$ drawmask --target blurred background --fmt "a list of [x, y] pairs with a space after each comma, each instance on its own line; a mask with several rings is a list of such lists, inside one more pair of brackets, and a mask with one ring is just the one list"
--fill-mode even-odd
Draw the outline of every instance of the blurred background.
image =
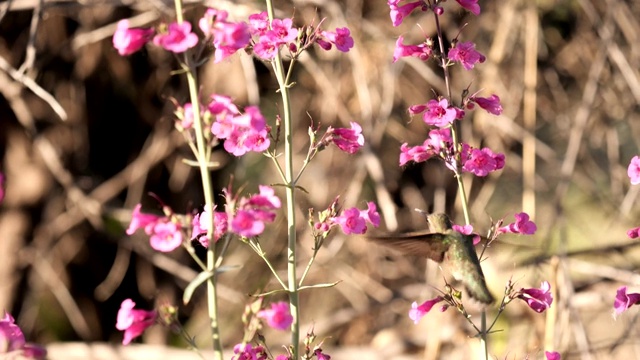
[[[160, 204], [148, 194], [153, 193], [179, 213], [203, 206], [199, 174], [181, 161], [192, 156], [181, 135], [175, 131], [172, 98], [183, 104], [188, 99], [184, 76], [170, 74], [178, 65], [174, 56], [151, 45], [128, 57], [120, 57], [110, 42], [118, 20], [129, 18], [133, 27], [148, 27], [175, 20], [172, 1], [130, 1], [14, 0], [0, 3], [0, 167], [6, 178], [6, 197], [0, 208], [0, 308], [12, 313], [30, 341], [42, 343], [101, 342], [120, 344], [123, 335], [113, 327], [121, 301], [131, 297], [142, 309], [165, 303], [180, 304], [183, 289], [198, 271], [183, 249], [166, 254], [152, 252], [145, 234], [124, 235], [133, 206], [142, 202], [144, 211], [160, 213]], [[541, 358], [544, 350], [557, 350], [567, 359], [632, 358], [639, 355], [637, 310], [633, 308], [615, 321], [610, 317], [617, 287], [627, 284], [631, 292], [640, 290], [638, 245], [626, 237], [626, 230], [639, 225], [638, 186], [631, 187], [625, 170], [631, 158], [639, 153], [640, 123], [640, 3], [630, 0], [580, 0], [564, 1], [486, 0], [478, 17], [463, 11], [455, 1], [446, 1], [441, 25], [447, 40], [473, 41], [488, 60], [469, 72], [452, 66], [453, 100], [458, 101], [464, 89], [499, 95], [505, 111], [499, 117], [471, 110], [460, 124], [465, 142], [506, 154], [506, 168], [483, 178], [465, 177], [475, 231], [484, 233], [497, 218], [512, 223], [514, 212], [527, 211], [539, 228], [534, 236], [505, 235], [487, 250], [483, 268], [493, 294], [500, 297], [509, 278], [517, 282], [516, 287], [538, 287], [543, 279], [551, 282], [555, 299], [550, 311], [537, 315], [522, 302], [510, 303], [490, 335], [490, 355], [500, 359]], [[296, 64], [292, 91], [295, 128], [296, 167], [301, 167], [308, 145], [307, 129], [312, 121], [322, 126], [347, 127], [352, 120], [362, 125], [367, 145], [353, 156], [328, 147], [311, 164], [299, 183], [308, 193], [298, 192], [300, 267], [306, 265], [313, 244], [305, 217], [309, 208], [325, 209], [338, 194], [346, 207], [366, 207], [366, 201], [376, 201], [382, 214], [384, 231], [399, 232], [422, 229], [427, 225], [414, 208], [446, 212], [459, 223], [463, 223], [454, 177], [438, 160], [398, 167], [400, 144], [421, 145], [429, 130], [418, 117], [411, 119], [406, 108], [446, 93], [442, 72], [433, 60], [404, 59], [391, 63], [396, 37], [404, 35], [406, 45], [436, 36], [432, 14], [416, 13], [393, 28], [385, 0], [300, 0], [275, 2], [278, 17], [293, 17], [298, 27], [325, 18], [324, 29], [349, 26], [356, 46], [347, 54], [313, 48]], [[336, 287], [302, 292], [302, 332], [314, 326], [316, 334], [335, 350], [353, 348], [373, 349], [387, 359], [404, 354], [427, 359], [472, 358], [480, 349], [470, 325], [453, 310], [429, 313], [417, 326], [407, 316], [411, 303], [435, 296], [444, 283], [439, 268], [423, 259], [404, 257], [358, 238], [337, 233], [324, 244], [306, 284], [341, 281]], [[257, 104], [273, 127], [281, 102], [269, 65], [242, 52], [219, 64], [205, 63], [200, 69], [201, 94], [229, 94], [240, 107]], [[245, 244], [234, 240], [225, 264], [243, 266], [220, 277], [221, 340], [229, 348], [242, 339], [240, 316], [252, 293], [277, 287], [265, 264]], [[258, 185], [280, 182], [271, 162], [259, 153], [235, 158], [219, 147], [213, 155], [223, 166], [213, 172], [217, 195], [230, 182], [255, 194]], [[264, 10], [262, 1], [187, 1], [185, 17], [194, 24], [208, 6], [228, 10], [235, 21]], [[205, 295], [201, 289], [188, 306], [180, 307], [180, 319], [205, 349], [209, 347]], [[269, 257], [285, 272], [286, 222], [282, 213], [260, 240]], [[184, 343], [164, 327], [155, 326], [144, 335], [142, 343], [185, 347]], [[288, 341], [288, 335], [266, 329], [264, 334], [275, 349]], [[476, 323], [480, 309], [469, 305]], [[335, 359], [354, 359], [357, 355], [335, 355]], [[497, 312], [496, 306], [489, 309], [489, 322]]]

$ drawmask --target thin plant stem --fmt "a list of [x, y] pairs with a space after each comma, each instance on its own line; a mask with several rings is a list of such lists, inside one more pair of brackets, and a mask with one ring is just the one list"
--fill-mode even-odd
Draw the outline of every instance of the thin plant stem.
[[[462, 177], [462, 167], [460, 154], [459, 150], [461, 149], [462, 141], [459, 135], [454, 121], [450, 128], [454, 148], [456, 149], [455, 154], [455, 175], [458, 186], [459, 197], [461, 202], [461, 206], [464, 216], [466, 225], [470, 225], [470, 220], [467, 195]], [[448, 59], [445, 52], [443, 35], [439, 20], [439, 15], [434, 12], [439, 47], [441, 56], [440, 55], [441, 65], [443, 70], [447, 94], [447, 99], [451, 100], [452, 96], [449, 69], [448, 71]], [[485, 360], [488, 360], [488, 347], [487, 336], [486, 311], [484, 308], [481, 313], [481, 325], [479, 333], [481, 344], [484, 350]]]
[[[195, 132], [196, 144], [198, 154], [197, 158], [199, 166], [205, 202], [205, 208], [210, 216], [209, 223], [210, 225], [207, 233], [208, 239], [213, 239], [214, 230], [214, 211], [215, 205], [213, 195], [213, 188], [208, 165], [210, 152], [207, 152], [200, 111], [197, 82], [195, 75], [196, 70], [192, 59], [188, 54], [185, 58], [185, 67], [190, 99], [193, 106], [193, 124]], [[208, 315], [209, 313], [213, 349], [214, 353], [214, 360], [223, 360], [223, 351], [220, 336], [220, 331], [218, 323], [217, 294], [216, 282], [217, 278], [215, 270], [215, 244], [211, 243], [207, 250], [207, 256], [206, 267], [209, 272], [213, 274], [207, 281]], [[176, 19], [178, 23], [183, 23], [182, 4], [182, 0], [175, 0]]]
[[[285, 161], [285, 188], [287, 204], [287, 225], [288, 239], [287, 262], [287, 275], [290, 310], [293, 320], [291, 326], [291, 347], [293, 359], [298, 359], [299, 351], [299, 299], [296, 268], [296, 217], [294, 205], [295, 203], [295, 183], [293, 179], [293, 149], [291, 109], [289, 89], [281, 56], [277, 50], [273, 64], [283, 103], [283, 124], [285, 136], [284, 140], [285, 146], [284, 163]], [[274, 8], [271, 0], [266, 0], [266, 5], [270, 23], [274, 18]]]

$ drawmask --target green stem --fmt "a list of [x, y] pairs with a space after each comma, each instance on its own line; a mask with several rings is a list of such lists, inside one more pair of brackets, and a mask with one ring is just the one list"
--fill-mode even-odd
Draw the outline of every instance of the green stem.
[[[457, 130], [457, 125], [454, 121], [450, 128], [453, 144], [455, 151], [455, 175], [458, 185], [458, 190], [466, 225], [470, 225], [470, 220], [467, 195], [462, 177], [462, 168], [460, 152], [462, 142]], [[438, 41], [440, 49], [441, 65], [443, 69], [447, 94], [447, 99], [451, 102], [452, 97], [450, 79], [450, 75], [448, 69], [448, 61], [444, 46], [444, 39], [439, 21], [439, 16], [434, 12]], [[486, 310], [483, 309], [481, 313], [481, 325], [479, 333], [481, 344], [484, 349], [485, 360], [488, 360], [487, 324], [486, 323]]]
[[[186, 73], [190, 98], [193, 108], [193, 122], [196, 138], [196, 145], [198, 153], [198, 160], [205, 201], [205, 210], [207, 210], [210, 216], [209, 223], [210, 225], [207, 234], [208, 238], [213, 240], [207, 250], [207, 259], [206, 266], [207, 270], [214, 274], [207, 282], [208, 310], [212, 335], [212, 343], [215, 360], [223, 360], [223, 355], [218, 322], [216, 281], [217, 277], [215, 270], [215, 244], [213, 243], [214, 225], [214, 211], [215, 205], [212, 191], [213, 187], [208, 166], [210, 152], [207, 151], [207, 145], [205, 141], [200, 111], [197, 82], [195, 74], [196, 72], [192, 57], [185, 55]], [[179, 24], [183, 22], [182, 0], [175, 0], [176, 19]]]
[[[285, 154], [284, 158], [285, 164], [285, 182], [287, 186], [285, 187], [287, 204], [287, 218], [288, 242], [287, 261], [288, 285], [290, 309], [293, 320], [291, 327], [291, 335], [292, 359], [298, 359], [299, 349], [299, 298], [297, 282], [296, 265], [296, 216], [294, 207], [295, 201], [295, 183], [293, 180], [293, 150], [291, 108], [289, 90], [288, 84], [286, 82], [285, 71], [280, 54], [277, 51], [273, 64], [275, 68], [275, 75], [278, 81], [281, 96], [283, 103], [283, 126], [285, 130]], [[274, 18], [274, 10], [272, 0], [266, 0], [267, 11], [270, 23]]]

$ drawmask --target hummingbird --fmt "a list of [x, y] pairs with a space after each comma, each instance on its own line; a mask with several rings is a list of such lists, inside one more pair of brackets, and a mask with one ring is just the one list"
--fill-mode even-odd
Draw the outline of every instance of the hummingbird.
[[453, 229], [449, 217], [443, 213], [427, 214], [427, 220], [429, 227], [429, 232], [414, 232], [395, 235], [373, 236], [367, 238], [388, 247], [398, 250], [404, 254], [425, 257], [442, 264], [446, 267], [456, 280], [461, 281], [465, 287], [470, 297], [484, 304], [491, 304], [494, 299], [487, 287], [480, 263], [473, 244], [473, 236], [463, 234]]

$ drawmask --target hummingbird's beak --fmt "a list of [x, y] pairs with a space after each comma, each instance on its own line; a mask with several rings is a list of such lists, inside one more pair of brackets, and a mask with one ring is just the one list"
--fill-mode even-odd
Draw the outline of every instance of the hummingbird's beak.
[[418, 208], [415, 208], [414, 211], [418, 212], [426, 216], [430, 214], [426, 211]]

